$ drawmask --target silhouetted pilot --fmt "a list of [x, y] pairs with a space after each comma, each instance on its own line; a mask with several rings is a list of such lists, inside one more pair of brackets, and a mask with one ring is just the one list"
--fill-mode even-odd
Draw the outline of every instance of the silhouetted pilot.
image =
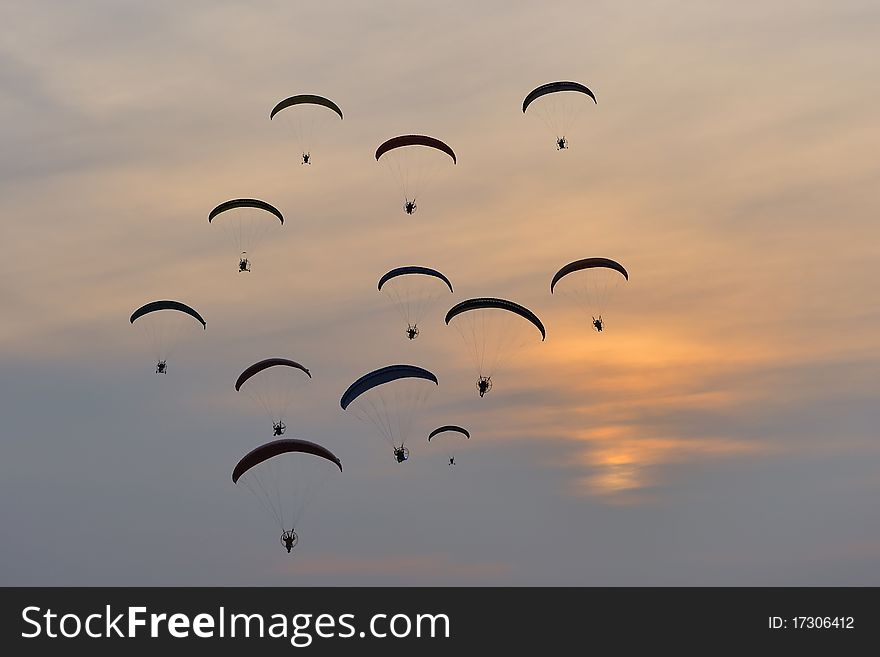
[[604, 327], [604, 323], [602, 318], [600, 314], [599, 318], [593, 317], [593, 322], [592, 322], [594, 327], [597, 332], [602, 332]]
[[481, 398], [491, 389], [491, 382], [490, 377], [480, 377], [477, 384], [479, 394]]
[[292, 529], [291, 531], [285, 531], [282, 535], [281, 540], [288, 553], [290, 553], [296, 542], [297, 538], [295, 533]]
[[167, 371], [167, 367], [166, 362], [165, 360], [161, 360], [157, 362], [156, 373], [165, 374]]

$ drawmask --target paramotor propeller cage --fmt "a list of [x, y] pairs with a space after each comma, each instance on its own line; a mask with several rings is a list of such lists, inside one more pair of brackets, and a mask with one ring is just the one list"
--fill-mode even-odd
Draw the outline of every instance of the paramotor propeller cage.
[[297, 545], [299, 539], [297, 534], [293, 529], [283, 532], [280, 539], [283, 546], [284, 546], [288, 553]]
[[397, 463], [402, 463], [408, 460], [409, 456], [409, 451], [406, 446], [402, 446], [394, 449], [394, 458]]
[[251, 272], [251, 265], [247, 256], [247, 252], [245, 251], [240, 254], [239, 272]]
[[477, 382], [476, 386], [479, 392], [481, 399], [485, 394], [491, 390], [492, 384], [491, 377], [486, 377], [480, 376]]

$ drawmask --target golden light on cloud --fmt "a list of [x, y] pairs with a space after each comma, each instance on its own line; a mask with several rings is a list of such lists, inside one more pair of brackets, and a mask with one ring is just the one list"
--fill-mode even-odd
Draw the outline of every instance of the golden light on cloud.
[[[671, 498], [725, 503], [710, 469], [730, 474], [729, 489], [792, 521], [775, 563], [788, 564], [814, 528], [823, 541], [877, 546], [870, 502], [876, 492], [880, 223], [876, 2], [692, 3], [688, 11], [673, 11], [664, 3], [641, 3], [636, 19], [627, 4], [571, 2], [557, 3], [305, 3], [97, 3], [19, 3], [0, 40], [1, 205], [5, 274], [0, 280], [0, 374], [6, 387], [4, 459], [27, 489], [7, 526], [12, 581], [41, 583], [120, 565], [112, 584], [150, 583], [157, 572], [179, 584], [200, 573], [223, 584], [242, 562], [265, 564], [262, 542], [246, 535], [247, 555], [227, 552], [225, 538], [205, 561], [203, 534], [240, 532], [246, 519], [228, 514], [229, 463], [268, 432], [267, 419], [232, 386], [244, 366], [269, 356], [291, 355], [315, 372], [296, 409], [296, 428], [338, 446], [361, 507], [343, 531], [354, 537], [369, 526], [394, 543], [392, 556], [354, 540], [320, 548], [289, 565], [290, 571], [336, 583], [361, 576], [415, 581], [429, 573], [477, 582], [584, 583], [588, 568], [632, 574], [632, 552], [590, 557], [582, 547], [592, 533], [616, 541], [622, 527], [643, 535], [656, 514], [606, 513], [595, 506], [661, 503]], [[373, 455], [391, 470], [390, 458], [339, 408], [340, 393], [362, 373], [396, 361], [426, 366], [441, 380], [418, 440], [438, 424], [457, 423], [472, 431], [471, 453], [490, 465], [473, 478], [473, 495], [516, 523], [520, 496], [536, 509], [546, 548], [497, 564], [499, 549], [521, 547], [490, 526], [476, 538], [461, 529], [486, 525], [483, 506], [463, 503], [445, 521], [445, 485], [421, 478], [411, 497], [430, 491], [417, 514], [437, 530], [437, 543], [426, 544], [393, 514], [374, 527], [374, 511], [388, 500], [368, 499]], [[455, 303], [483, 295], [522, 303], [540, 317], [548, 332], [508, 358], [485, 399], [478, 399], [469, 351], [443, 316]], [[415, 216], [404, 215], [399, 190], [373, 155], [382, 140], [404, 133], [430, 134], [449, 143], [459, 158], [430, 184]], [[202, 312], [208, 328], [175, 354], [168, 377], [160, 377], [128, 315], [142, 303], [177, 298]], [[432, 267], [448, 275], [455, 288], [408, 342], [396, 315], [376, 286], [381, 273], [405, 264]], [[212, 207], [235, 196], [264, 199], [285, 214], [285, 227], [254, 250], [252, 274], [237, 273], [238, 255], [206, 219]], [[560, 266], [587, 257], [613, 257], [630, 275], [608, 303], [603, 334], [549, 282]], [[310, 167], [268, 114], [278, 100], [298, 92], [320, 93], [338, 102], [346, 117], [329, 129]], [[570, 133], [566, 152], [520, 106], [530, 88], [556, 78], [582, 81], [599, 98]], [[661, 582], [672, 565], [710, 563], [713, 551], [739, 555], [749, 541], [720, 546], [685, 535], [644, 561]], [[720, 542], [731, 522], [708, 503], [703, 509], [673, 509], [670, 526], [686, 531], [697, 523]], [[161, 565], [107, 537], [109, 530], [163, 540], [168, 557]], [[200, 533], [191, 558], [163, 536]], [[73, 532], [70, 549], [52, 551], [58, 531]], [[430, 464], [414, 446], [413, 471]], [[750, 503], [735, 509], [752, 523]], [[788, 507], [777, 494], [797, 490]]]
[[508, 408], [524, 433], [574, 442], [573, 457], [554, 464], [570, 473], [573, 494], [598, 497], [612, 504], [645, 503], [653, 488], [663, 484], [662, 467], [683, 463], [693, 463], [770, 454], [781, 447], [759, 440], [759, 436], [726, 436], [708, 427], [698, 434], [686, 418], [736, 415], [743, 406], [767, 393], [761, 380], [751, 389], [730, 382], [762, 367], [772, 367], [804, 353], [796, 344], [781, 345], [770, 338], [761, 342], [726, 340], [699, 326], [673, 332], [660, 328], [652, 332], [619, 325], [600, 336], [585, 326], [577, 313], [567, 312], [556, 318], [554, 340], [527, 350], [530, 369], [517, 370], [520, 381], [528, 374], [530, 389], [555, 390], [552, 409]]
[[[608, 425], [580, 432], [572, 439], [586, 444], [586, 448], [578, 453], [577, 463], [591, 473], [575, 478], [574, 490], [581, 494], [598, 495], [623, 504], [634, 499], [627, 494], [661, 484], [652, 474], [657, 466], [765, 453], [769, 450], [752, 442], [710, 437], [699, 439], [662, 438], [645, 435], [645, 427], [620, 425]], [[639, 501], [644, 501], [644, 497], [638, 497]]]

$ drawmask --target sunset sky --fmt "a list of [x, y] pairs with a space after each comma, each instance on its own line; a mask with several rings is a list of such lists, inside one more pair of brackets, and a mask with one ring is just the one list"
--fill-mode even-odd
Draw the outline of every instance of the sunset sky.
[[[0, 524], [0, 583], [17, 585], [880, 585], [880, 124], [880, 6], [875, 2], [424, 2], [10, 1], [0, 6], [0, 215], [5, 273], [0, 282]], [[270, 355], [295, 358], [313, 371], [288, 431], [333, 449], [345, 466], [311, 505], [294, 554], [285, 554], [271, 520], [229, 476], [242, 454], [272, 438], [264, 416], [232, 386], [244, 367]], [[410, 363], [434, 370], [441, 384], [417, 419], [410, 463], [393, 464], [385, 442], [339, 408], [339, 396], [360, 374], [391, 363]], [[451, 304], [476, 295], [512, 298], [542, 317], [548, 336], [516, 353], [484, 399], [478, 398], [465, 346], [442, 317]], [[394, 181], [373, 156], [379, 142], [406, 132], [435, 135], [454, 147], [459, 163], [440, 172], [409, 219]], [[580, 309], [549, 291], [551, 276], [566, 262], [589, 256], [612, 256], [631, 273], [597, 335]], [[208, 329], [178, 349], [168, 375], [159, 378], [141, 336], [127, 321], [135, 307], [165, 297], [196, 306]], [[411, 343], [376, 281], [386, 270], [409, 263], [439, 268], [455, 285]], [[214, 205], [234, 197], [262, 198], [282, 210], [287, 222], [259, 247], [251, 274], [236, 273], [237, 253], [206, 219]], [[539, 83], [571, 79], [586, 83], [599, 100], [583, 114], [562, 153], [539, 121], [521, 112], [522, 97]], [[346, 118], [328, 127], [311, 167], [268, 115], [277, 101], [296, 93], [324, 94], [341, 105]], [[431, 428], [449, 423], [467, 426], [474, 438], [454, 469], [423, 438]]]

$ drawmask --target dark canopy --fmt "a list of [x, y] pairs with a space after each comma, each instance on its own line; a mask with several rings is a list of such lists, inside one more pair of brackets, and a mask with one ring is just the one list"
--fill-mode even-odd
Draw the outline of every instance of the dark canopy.
[[444, 425], [434, 430], [429, 434], [427, 439], [430, 442], [432, 438], [441, 433], [448, 432], [457, 432], [463, 434], [466, 438], [470, 438], [469, 432], [465, 429], [459, 426], [455, 425]]
[[343, 120], [343, 115], [341, 110], [338, 105], [329, 99], [322, 96], [309, 94], [298, 94], [290, 97], [279, 102], [272, 110], [270, 114], [270, 120], [279, 112], [291, 106], [302, 104], [311, 104], [323, 106], [333, 111]]
[[347, 389], [341, 398], [340, 403], [343, 410], [360, 395], [377, 386], [396, 380], [404, 378], [419, 378], [429, 380], [438, 385], [437, 377], [429, 371], [420, 367], [409, 365], [391, 365], [376, 370], [362, 376]]
[[296, 439], [280, 439], [265, 444], [256, 448], [243, 457], [235, 467], [232, 474], [234, 484], [246, 472], [255, 466], [280, 454], [297, 452], [311, 454], [318, 457], [323, 458], [336, 464], [338, 468], [342, 471], [341, 461], [329, 450], [313, 442]]
[[281, 358], [270, 358], [258, 362], [250, 366], [243, 371], [238, 378], [235, 384], [236, 391], [239, 391], [242, 385], [249, 379], [258, 373], [271, 367], [278, 366], [283, 366], [295, 368], [302, 371], [311, 378], [310, 371], [302, 365], [289, 359]]
[[220, 204], [211, 211], [208, 218], [209, 223], [220, 214], [229, 210], [240, 208], [253, 208], [263, 210], [272, 214], [277, 217], [283, 225], [284, 219], [280, 211], [270, 204], [264, 201], [256, 199], [239, 198], [230, 200]]
[[495, 308], [515, 313], [529, 321], [538, 329], [542, 336], [542, 342], [546, 337], [545, 327], [537, 316], [533, 312], [521, 305], [511, 301], [498, 298], [473, 298], [461, 302], [457, 304], [449, 310], [445, 318], [447, 326], [451, 319], [458, 315], [468, 311], [489, 308]]
[[191, 307], [178, 301], [168, 300], [161, 300], [148, 303], [133, 312], [130, 318], [130, 322], [133, 323], [139, 318], [151, 312], [163, 310], [174, 310], [182, 312], [191, 316], [198, 321], [206, 328], [206, 323], [199, 313]]
[[418, 266], [404, 266], [392, 270], [383, 275], [378, 282], [378, 289], [381, 290], [384, 283], [393, 278], [404, 275], [417, 274], [432, 276], [440, 279], [446, 284], [451, 292], [453, 292], [453, 288], [451, 283], [448, 278], [439, 271], [429, 268]]
[[597, 103], [596, 97], [591, 90], [584, 85], [580, 83], [569, 81], [558, 81], [544, 84], [534, 89], [526, 96], [523, 102], [522, 111], [525, 113], [528, 106], [535, 100], [545, 95], [558, 92], [571, 91], [583, 93], [593, 99], [594, 103]]
[[590, 268], [607, 268], [615, 270], [622, 274], [628, 281], [628, 273], [624, 267], [619, 263], [611, 259], [600, 257], [595, 257], [578, 260], [570, 263], [561, 268], [554, 276], [551, 282], [551, 293], [553, 293], [554, 288], [558, 281], [568, 274]]
[[389, 139], [378, 147], [375, 156], [376, 160], [389, 151], [401, 147], [417, 145], [433, 148], [441, 151], [450, 156], [454, 163], [458, 163], [453, 149], [440, 140], [429, 136], [419, 135], [403, 135]]

